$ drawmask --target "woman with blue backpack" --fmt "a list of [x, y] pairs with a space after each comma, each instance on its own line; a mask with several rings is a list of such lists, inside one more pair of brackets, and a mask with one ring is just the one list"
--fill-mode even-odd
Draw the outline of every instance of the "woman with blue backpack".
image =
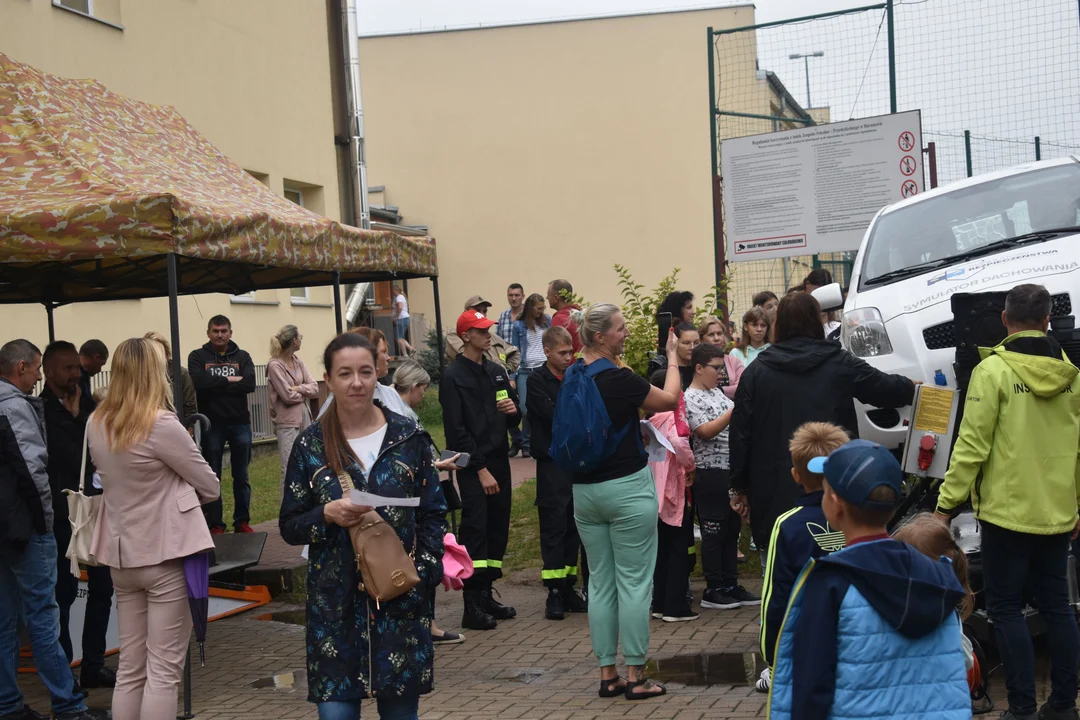
[[[675, 334], [669, 330], [666, 350], [668, 361], [664, 388], [654, 387], [627, 367], [617, 367], [628, 333], [620, 308], [611, 304], [590, 305], [578, 322], [584, 356], [568, 369], [559, 395], [552, 431], [551, 456], [558, 465], [572, 474], [575, 518], [589, 561], [589, 623], [593, 649], [601, 667], [600, 698], [624, 695], [627, 700], [639, 700], [666, 694], [665, 688], [645, 678], [645, 664], [648, 647], [652, 580], [656, 561], [658, 501], [642, 438], [639, 411], [660, 412], [676, 410], [681, 389]], [[615, 666], [620, 636], [628, 672], [627, 679], [620, 677]]]

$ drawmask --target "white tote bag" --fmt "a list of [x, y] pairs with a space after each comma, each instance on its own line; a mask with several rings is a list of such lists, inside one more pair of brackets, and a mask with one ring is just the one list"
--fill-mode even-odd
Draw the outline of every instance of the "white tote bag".
[[84, 431], [79, 487], [78, 491], [64, 490], [67, 499], [71, 529], [71, 539], [65, 557], [71, 561], [70, 570], [75, 577], [81, 577], [80, 565], [99, 566], [91, 553], [91, 546], [100, 506], [102, 495], [88, 496], [84, 494], [85, 479], [88, 451], [88, 427]]

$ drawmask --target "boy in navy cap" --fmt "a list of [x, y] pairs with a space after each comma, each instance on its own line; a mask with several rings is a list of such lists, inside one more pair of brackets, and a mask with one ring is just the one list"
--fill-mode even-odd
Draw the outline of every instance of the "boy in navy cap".
[[845, 548], [818, 560], [811, 560], [797, 578], [779, 642], [769, 705], [769, 717], [798, 719], [907, 717], [970, 718], [971, 708], [959, 619], [955, 610], [964, 593], [947, 561], [935, 561], [904, 544], [891, 539], [885, 528], [900, 497], [902, 472], [897, 460], [881, 445], [855, 439], [825, 457], [814, 458], [808, 465], [809, 472], [825, 475], [822, 507], [831, 527], [844, 533]]

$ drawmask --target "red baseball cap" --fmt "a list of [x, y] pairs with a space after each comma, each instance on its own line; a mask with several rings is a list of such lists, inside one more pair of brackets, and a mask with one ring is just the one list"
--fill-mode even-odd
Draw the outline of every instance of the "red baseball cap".
[[478, 311], [474, 310], [467, 310], [459, 316], [456, 325], [456, 331], [459, 336], [464, 336], [466, 332], [472, 329], [487, 329], [497, 324]]

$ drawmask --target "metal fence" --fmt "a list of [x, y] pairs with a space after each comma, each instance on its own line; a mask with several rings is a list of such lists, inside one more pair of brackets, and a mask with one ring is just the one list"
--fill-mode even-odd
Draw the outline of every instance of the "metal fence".
[[739, 28], [708, 30], [708, 53], [716, 243], [718, 250], [717, 274], [728, 277], [728, 311], [736, 320], [749, 306], [754, 293], [767, 289], [780, 295], [816, 267], [827, 267], [841, 284], [850, 276], [854, 252], [730, 263], [724, 257], [720, 142], [725, 139], [916, 109], [922, 110], [924, 153], [933, 147], [933, 157], [927, 157], [928, 187], [1028, 161], [1080, 153], [1080, 72], [1080, 9], [1076, 0], [1045, 0], [1035, 3], [1017, 3], [1010, 0], [889, 0], [852, 9]]

